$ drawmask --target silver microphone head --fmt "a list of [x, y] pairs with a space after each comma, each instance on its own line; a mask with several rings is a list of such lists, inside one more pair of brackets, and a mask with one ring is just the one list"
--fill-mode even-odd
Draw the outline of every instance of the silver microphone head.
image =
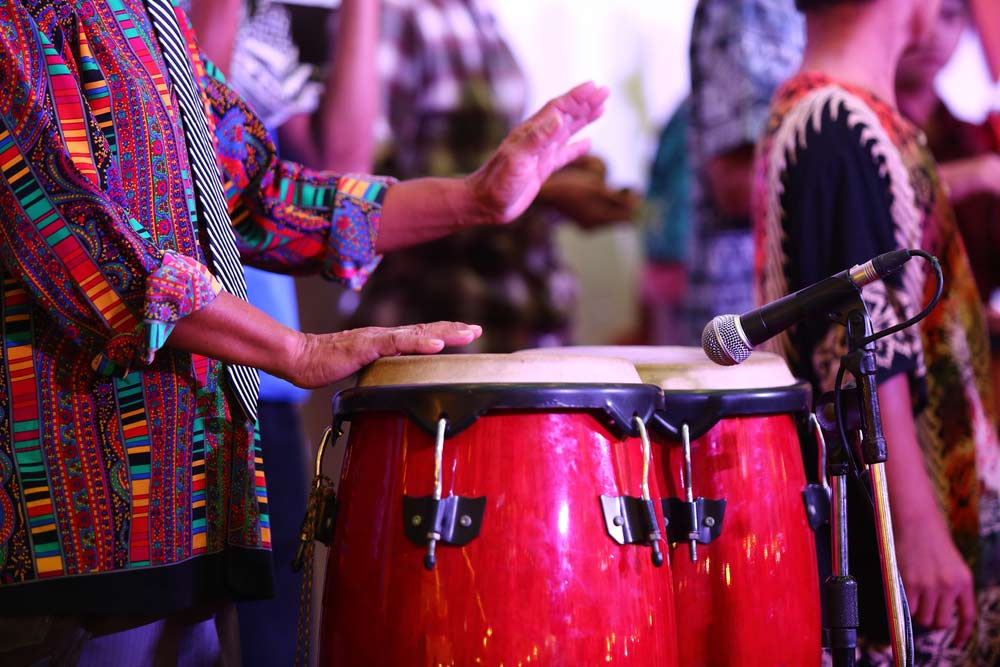
[[702, 334], [702, 347], [707, 357], [715, 363], [726, 366], [739, 364], [747, 359], [753, 349], [742, 330], [738, 316], [729, 314], [717, 316], [706, 325]]

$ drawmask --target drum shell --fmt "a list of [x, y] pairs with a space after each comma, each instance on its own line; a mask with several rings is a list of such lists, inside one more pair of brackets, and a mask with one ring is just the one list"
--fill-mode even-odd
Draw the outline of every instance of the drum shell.
[[[427, 548], [410, 543], [403, 534], [402, 496], [430, 496], [433, 486], [434, 438], [402, 414], [387, 412], [358, 415], [353, 420], [339, 492], [341, 503], [329, 560], [321, 639], [321, 665], [381, 667], [540, 665], [677, 665], [674, 605], [669, 564], [654, 568], [647, 545], [617, 545], [606, 533], [599, 495], [640, 495], [641, 447], [638, 438], [618, 438], [588, 411], [551, 412], [522, 410], [486, 414], [444, 444], [442, 496], [486, 497], [487, 504], [480, 535], [463, 547], [438, 545], [436, 569], [427, 572], [421, 563]], [[650, 494], [659, 497], [654, 474]]]
[[[691, 563], [687, 543], [673, 544], [670, 549], [677, 616], [679, 664], [706, 667], [760, 667], [820, 665], [821, 653], [821, 618], [818, 575], [814, 535], [808, 523], [802, 493], [806, 485], [797, 428], [793, 414], [726, 416], [691, 443], [693, 496], [727, 500], [721, 534], [710, 544], [697, 544], [697, 560]], [[666, 496], [685, 499], [683, 446], [676, 436], [654, 426], [651, 430], [659, 486]], [[672, 392], [665, 392], [665, 404], [670, 406]]]

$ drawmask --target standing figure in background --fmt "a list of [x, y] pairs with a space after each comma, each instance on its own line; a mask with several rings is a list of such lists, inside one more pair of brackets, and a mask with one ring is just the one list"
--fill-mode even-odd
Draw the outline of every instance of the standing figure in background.
[[955, 208], [956, 219], [963, 238], [982, 301], [986, 308], [992, 355], [991, 367], [996, 399], [1000, 400], [1000, 312], [990, 305], [991, 296], [1000, 289], [1000, 264], [995, 259], [1000, 243], [1000, 123], [987, 121], [981, 124], [964, 122], [956, 118], [937, 94], [934, 87], [934, 79], [952, 56], [964, 31], [970, 24], [969, 0], [943, 0], [940, 17], [931, 38], [909, 50], [902, 58], [896, 79], [899, 107], [903, 114], [926, 132], [929, 148], [940, 165], [939, 172], [945, 188]]
[[[988, 365], [988, 345], [982, 309], [962, 240], [923, 133], [898, 112], [894, 79], [903, 53], [933, 37], [941, 0], [797, 0], [807, 22], [808, 40], [801, 70], [778, 90], [760, 149], [753, 203], [759, 300], [770, 301], [879, 254], [902, 248], [920, 248], [940, 259], [945, 281], [941, 301], [924, 321], [876, 342], [878, 395], [888, 450], [886, 468], [898, 563], [915, 625], [916, 666], [981, 667], [1000, 663], [1000, 458]], [[805, 321], [772, 341], [798, 376], [809, 380], [817, 393], [831, 391], [846, 344], [843, 328], [822, 318]], [[876, 332], [914, 317], [934, 294], [936, 282], [926, 263], [914, 260], [896, 275], [866, 287], [862, 295]], [[872, 535], [851, 537], [852, 573], [859, 577], [862, 631], [860, 665], [893, 665], [885, 628], [877, 626], [883, 599]], [[867, 506], [851, 513], [852, 532], [870, 518]]]
[[764, 130], [772, 95], [778, 86], [794, 72], [800, 62], [804, 41], [804, 26], [793, 0], [700, 0], [696, 9], [691, 38], [691, 84], [689, 142], [692, 167], [697, 177], [693, 185], [693, 239], [689, 256], [687, 296], [683, 311], [686, 342], [693, 344], [699, 341], [704, 324], [720, 313], [742, 313], [753, 306], [753, 249], [750, 215], [754, 146]]
[[658, 138], [656, 153], [652, 164], [645, 211], [644, 245], [646, 260], [641, 279], [641, 302], [642, 312], [641, 333], [644, 344], [659, 345], [682, 344], [690, 340], [680, 318], [685, 296], [692, 228], [692, 181], [687, 138], [690, 119], [690, 100], [686, 98], [676, 108]]
[[[203, 52], [223, 71], [233, 89], [251, 104], [285, 154], [293, 156], [308, 166], [345, 173], [371, 171], [372, 132], [355, 134], [350, 141], [328, 129], [338, 121], [358, 125], [358, 118], [373, 124], [378, 105], [378, 88], [369, 84], [376, 74], [375, 57], [378, 22], [378, 0], [343, 0], [344, 40], [331, 50], [325, 84], [303, 60], [292, 36], [292, 6], [273, 0], [192, 0], [191, 20]], [[262, 372], [260, 385], [261, 447], [267, 461], [271, 511], [271, 533], [275, 579], [274, 598], [237, 604], [241, 655], [244, 667], [290, 665], [294, 663], [302, 576], [290, 568], [299, 546], [299, 519], [305, 514], [312, 451], [302, 429], [300, 405], [309, 393], [281, 379]], [[299, 322], [294, 278], [247, 267], [245, 272], [249, 297], [254, 304], [285, 325], [298, 330]], [[334, 286], [327, 286], [327, 294], [334, 294]]]
[[[418, 321], [434, 313], [483, 323], [485, 334], [476, 347], [477, 351], [504, 352], [525, 348], [566, 344], [569, 340], [576, 295], [576, 279], [562, 266], [554, 245], [553, 226], [559, 217], [568, 217], [585, 228], [631, 219], [639, 204], [635, 194], [608, 189], [602, 162], [589, 156], [554, 174], [543, 186], [534, 206], [502, 235], [474, 230], [384, 257], [379, 279], [368, 282], [351, 324], [364, 325]], [[383, 98], [382, 117], [377, 128], [380, 148], [377, 170], [386, 174], [442, 176], [469, 173], [522, 116], [525, 98], [525, 77], [482, 0], [389, 0], [382, 5], [382, 29], [379, 62]]]

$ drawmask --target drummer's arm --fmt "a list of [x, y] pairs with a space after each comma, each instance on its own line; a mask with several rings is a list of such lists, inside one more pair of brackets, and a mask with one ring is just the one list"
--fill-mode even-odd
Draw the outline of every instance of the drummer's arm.
[[608, 90], [590, 83], [585, 83], [552, 100], [534, 115], [513, 129], [485, 164], [473, 174], [461, 179], [427, 178], [401, 182], [389, 188], [384, 198], [376, 249], [383, 252], [433, 239], [465, 227], [483, 224], [501, 224], [511, 222], [527, 209], [538, 193], [541, 186], [553, 172], [585, 154], [589, 148], [588, 140], [572, 141], [574, 134], [601, 115]]
[[954, 640], [962, 644], [970, 636], [975, 615], [975, 607], [972, 575], [953, 542], [944, 516], [937, 502], [934, 489], [923, 462], [923, 455], [917, 437], [908, 378], [905, 373], [900, 373], [881, 383], [878, 392], [881, 414], [888, 447], [886, 469], [899, 567], [905, 585], [911, 612], [915, 621], [926, 627], [946, 628], [952, 625], [957, 606], [959, 626]]
[[324, 334], [301, 333], [281, 324], [262, 311], [237, 297], [221, 291], [209, 304], [178, 320], [167, 341], [169, 346], [223, 361], [257, 368], [305, 388], [322, 387], [349, 376], [380, 357], [404, 354], [433, 354], [447, 346], [468, 344], [480, 336], [481, 330], [478, 326], [449, 322], [405, 326], [394, 328], [369, 328]]

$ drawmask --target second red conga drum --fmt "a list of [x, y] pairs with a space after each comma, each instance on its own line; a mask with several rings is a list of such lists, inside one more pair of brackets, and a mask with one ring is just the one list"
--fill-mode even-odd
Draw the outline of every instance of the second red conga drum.
[[[558, 354], [606, 355], [630, 360], [645, 382], [662, 387], [665, 404], [651, 422], [650, 430], [660, 462], [657, 468], [671, 526], [671, 563], [677, 609], [678, 652], [680, 665], [699, 667], [816, 667], [821, 661], [821, 612], [814, 535], [809, 525], [803, 494], [806, 482], [795, 415], [807, 412], [811, 394], [807, 384], [796, 382], [781, 357], [757, 351], [739, 367], [721, 367], [710, 362], [699, 348], [663, 347], [585, 347], [526, 351], [533, 355]], [[694, 559], [689, 538], [691, 518], [689, 498], [696, 504], [700, 542], [694, 542]], [[684, 447], [684, 431], [688, 434], [690, 474]]]
[[[339, 491], [340, 503], [329, 560], [323, 612], [320, 665], [348, 667], [494, 667], [626, 665], [677, 667], [674, 605], [669, 564], [654, 565], [654, 549], [644, 536], [623, 545], [613, 537], [642, 523], [607, 514], [607, 498], [641, 497], [644, 449], [634, 419], [647, 420], [659, 405], [660, 391], [642, 383], [631, 364], [613, 359], [554, 358], [541, 361], [506, 354], [384, 359], [371, 367], [358, 386], [335, 399], [336, 420], [350, 421], [351, 429]], [[649, 472], [648, 495], [655, 500], [661, 495], [654, 472]], [[663, 527], [657, 501], [656, 521]]]

